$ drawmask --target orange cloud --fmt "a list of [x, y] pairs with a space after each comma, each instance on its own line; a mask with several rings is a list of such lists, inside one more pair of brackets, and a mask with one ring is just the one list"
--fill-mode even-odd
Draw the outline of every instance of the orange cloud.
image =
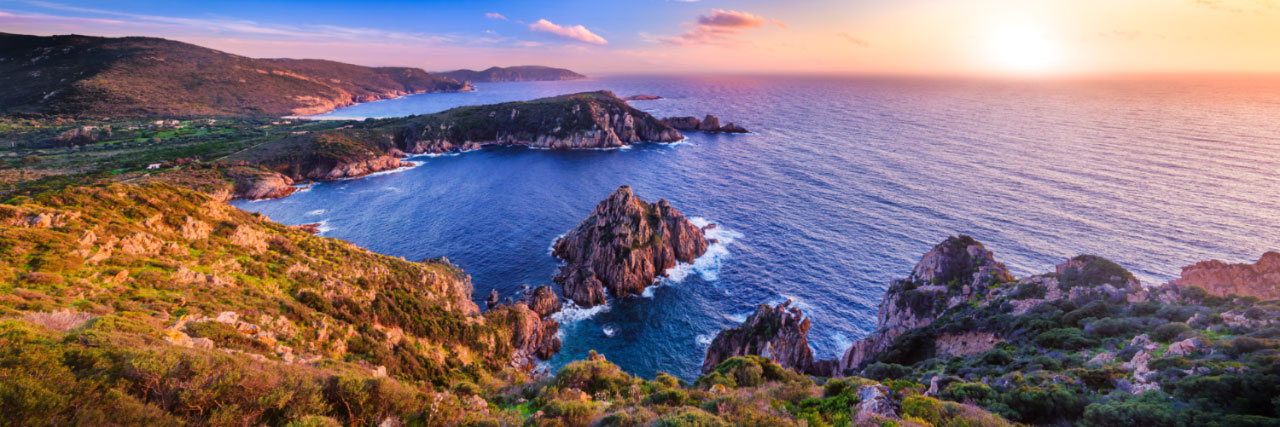
[[570, 26], [563, 26], [555, 24], [545, 19], [540, 19], [529, 26], [531, 30], [537, 32], [545, 32], [569, 39], [591, 44], [604, 45], [608, 43], [606, 39], [593, 33], [582, 25]]
[[731, 10], [713, 9], [711, 14], [698, 16], [696, 24], [689, 23], [685, 25], [695, 25], [690, 30], [678, 36], [661, 39], [664, 43], [681, 45], [692, 44], [730, 45], [737, 42], [731, 37], [745, 30], [762, 28], [765, 24], [771, 23], [785, 29], [786, 25], [779, 21], [767, 19], [763, 17], [746, 12]]

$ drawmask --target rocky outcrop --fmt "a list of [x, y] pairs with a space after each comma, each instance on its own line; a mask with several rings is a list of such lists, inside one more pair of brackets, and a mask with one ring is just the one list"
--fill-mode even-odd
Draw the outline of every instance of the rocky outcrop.
[[656, 95], [644, 94], [638, 94], [623, 98], [623, 100], [628, 101], [634, 101], [641, 100], [639, 101], [650, 100], [659, 100], [664, 98]]
[[528, 101], [459, 108], [435, 114], [406, 119], [393, 131], [396, 148], [408, 153], [420, 154], [470, 150], [490, 145], [514, 145], [553, 149], [618, 148], [641, 142], [675, 142], [684, 138], [676, 129], [629, 105], [609, 91], [599, 91]]
[[383, 155], [367, 158], [346, 159], [330, 162], [319, 162], [306, 166], [300, 173], [300, 178], [305, 180], [322, 181], [359, 177], [379, 172], [414, 166], [413, 164], [388, 155]]
[[715, 337], [707, 351], [702, 366], [702, 373], [709, 373], [720, 363], [732, 357], [754, 355], [772, 359], [781, 366], [794, 369], [800, 372], [810, 372], [814, 361], [807, 340], [807, 332], [811, 324], [797, 307], [791, 307], [789, 300], [775, 307], [762, 304], [758, 306], [756, 311], [737, 327], [723, 330]]
[[1229, 264], [1218, 260], [1205, 261], [1189, 266], [1183, 267], [1180, 278], [1170, 282], [1180, 287], [1199, 286], [1215, 296], [1226, 296], [1232, 294], [1243, 296], [1253, 296], [1265, 300], [1280, 298], [1280, 252], [1271, 252], [1264, 253], [1256, 263]]
[[559, 298], [555, 293], [551, 286], [540, 286], [530, 291], [526, 291], [522, 298], [522, 302], [541, 317], [547, 317], [561, 310], [561, 303]]
[[635, 196], [630, 187], [623, 186], [597, 205], [588, 218], [554, 243], [553, 254], [566, 262], [555, 277], [555, 281], [562, 285], [566, 297], [585, 308], [605, 303], [605, 288], [616, 297], [640, 294], [660, 276], [679, 263], [690, 263], [707, 250], [708, 242], [701, 230], [663, 199], [655, 203], [648, 203]]
[[1004, 265], [996, 261], [992, 252], [968, 235], [950, 238], [930, 249], [915, 266], [910, 277], [891, 284], [879, 307], [876, 328], [869, 337], [857, 342], [848, 349], [840, 360], [837, 373], [858, 368], [891, 346], [896, 338], [909, 330], [930, 325], [936, 317], [948, 308], [983, 297], [992, 286], [1013, 281], [1013, 277]]
[[546, 360], [561, 348], [561, 341], [557, 334], [559, 324], [555, 319], [543, 318], [523, 302], [516, 302], [510, 309], [512, 320], [512, 364], [519, 367], [530, 368], [536, 360]]
[[663, 122], [678, 130], [685, 131], [698, 131], [714, 133], [748, 133], [746, 129], [731, 122], [722, 126], [719, 120], [716, 116], [708, 114], [701, 120], [692, 116], [670, 117], [662, 119]]
[[278, 173], [263, 171], [258, 173], [246, 174], [232, 174], [235, 181], [232, 197], [239, 199], [256, 200], [283, 197], [291, 194], [296, 190], [293, 186], [294, 182], [291, 178]]

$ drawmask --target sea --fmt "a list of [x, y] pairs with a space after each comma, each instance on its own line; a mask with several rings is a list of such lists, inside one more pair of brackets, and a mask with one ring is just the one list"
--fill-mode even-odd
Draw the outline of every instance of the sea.
[[423, 94], [350, 106], [315, 118], [324, 119], [390, 117], [437, 112], [453, 107], [520, 100], [603, 89], [620, 95], [653, 94], [664, 99], [630, 103], [658, 117], [714, 115], [752, 131], [741, 136], [690, 132], [677, 144], [638, 144], [625, 149], [556, 151], [509, 147], [411, 159], [418, 166], [363, 178], [321, 183], [286, 198], [235, 204], [287, 224], [320, 223], [321, 235], [346, 240], [380, 253], [415, 260], [445, 256], [472, 276], [478, 306], [493, 288], [503, 297], [518, 298], [526, 286], [548, 285], [560, 264], [550, 253], [552, 242], [588, 216], [593, 207], [619, 186], [630, 185], [643, 200], [664, 198], [697, 223], [715, 223], [718, 243], [693, 264], [679, 266], [642, 296], [616, 299], [589, 311], [572, 307], [559, 314], [564, 347], [545, 367], [552, 371], [595, 350], [634, 375], [651, 378], [659, 371], [695, 380], [708, 345], [719, 330], [739, 324], [759, 305], [790, 301], [812, 320], [809, 339], [817, 358], [834, 358], [874, 328], [878, 304], [890, 281], [907, 276], [922, 254], [949, 235], [968, 234], [979, 240], [1019, 277], [1047, 272], [1078, 253], [1101, 255], [1126, 267], [1148, 286], [1177, 278], [1181, 267], [1206, 259], [1251, 263], [1267, 250], [1280, 250], [1280, 76], [1134, 76], [1064, 79], [985, 79], [860, 76], [647, 76], [617, 75], [570, 81], [479, 83], [475, 92]]

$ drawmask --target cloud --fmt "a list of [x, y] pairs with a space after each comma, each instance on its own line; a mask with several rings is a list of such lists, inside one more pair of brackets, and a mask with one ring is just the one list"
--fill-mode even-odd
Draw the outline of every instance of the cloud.
[[838, 36], [855, 45], [862, 47], [869, 47], [870, 43], [864, 40], [855, 37], [846, 33], [842, 32], [837, 34]]
[[1097, 33], [1098, 37], [1105, 39], [1126, 40], [1132, 41], [1143, 37], [1144, 33], [1140, 31], [1134, 31], [1120, 30], [1116, 30], [1099, 32]]
[[1260, 14], [1272, 10], [1275, 6], [1275, 0], [1194, 0], [1195, 4], [1219, 11], [1223, 11], [1233, 13], [1243, 13], [1248, 12], [1256, 14]]
[[596, 45], [605, 45], [608, 43], [606, 39], [593, 33], [582, 25], [568, 26], [561, 26], [553, 23], [545, 19], [540, 19], [529, 26], [532, 31], [537, 32], [544, 32], [556, 35], [565, 38]]
[[758, 29], [767, 24], [773, 24], [786, 29], [786, 24], [776, 20], [772, 20], [746, 12], [731, 10], [713, 9], [710, 15], [699, 15], [695, 23], [688, 23], [684, 25], [693, 25], [691, 29], [678, 36], [659, 39], [664, 43], [678, 45], [702, 44], [728, 46], [737, 44], [737, 40], [731, 37], [746, 30]]
[[503, 15], [499, 13], [489, 12], [490, 13], [485, 13], [485, 18], [504, 20], [508, 20], [508, 18]]

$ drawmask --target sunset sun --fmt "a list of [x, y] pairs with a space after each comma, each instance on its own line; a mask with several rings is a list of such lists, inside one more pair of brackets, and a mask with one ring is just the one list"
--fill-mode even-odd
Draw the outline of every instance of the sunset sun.
[[986, 41], [986, 58], [995, 69], [1005, 72], [1024, 73], [1042, 73], [1052, 71], [1061, 63], [1060, 47], [1050, 40], [1044, 32], [1030, 26], [1012, 26], [999, 29], [990, 34]]

